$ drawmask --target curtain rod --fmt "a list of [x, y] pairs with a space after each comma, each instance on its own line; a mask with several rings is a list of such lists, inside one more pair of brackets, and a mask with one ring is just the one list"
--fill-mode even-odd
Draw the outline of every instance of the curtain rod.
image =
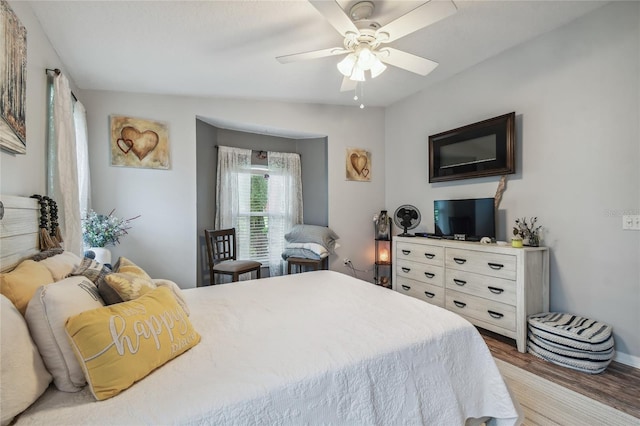
[[[252, 152], [254, 152], [259, 155], [263, 155], [264, 153], [266, 159], [267, 151], [263, 150], [251, 149]], [[215, 144], [217, 145], [214, 145], [214, 148], [217, 149], [219, 148], [219, 145]], [[301, 158], [302, 156], [302, 155], [298, 153], [292, 153], [294, 154], [298, 154]]]
[[[53, 72], [54, 74], [59, 75], [61, 74], [61, 70], [57, 68], [53, 69], [46, 68], [44, 73], [48, 75], [49, 72]], [[78, 100], [75, 94], [71, 90], [71, 94], [74, 100], [75, 101], [77, 102]]]

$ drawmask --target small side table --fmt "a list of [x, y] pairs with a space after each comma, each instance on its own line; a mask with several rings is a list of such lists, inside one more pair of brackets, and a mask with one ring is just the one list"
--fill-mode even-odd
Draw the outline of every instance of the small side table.
[[328, 269], [328, 256], [324, 258], [316, 260], [316, 259], [289, 257], [287, 260], [287, 274], [292, 274], [292, 266], [298, 266], [298, 272], [304, 272], [308, 268], [313, 268], [313, 270]]

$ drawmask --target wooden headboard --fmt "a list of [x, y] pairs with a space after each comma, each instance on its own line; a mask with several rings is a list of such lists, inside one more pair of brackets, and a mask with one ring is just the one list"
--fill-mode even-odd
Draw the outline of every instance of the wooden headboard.
[[12, 269], [23, 259], [32, 255], [39, 251], [39, 224], [38, 226], [39, 209], [38, 200], [26, 197], [4, 195], [0, 195], [0, 202], [2, 203], [0, 209], [0, 271], [4, 272]]

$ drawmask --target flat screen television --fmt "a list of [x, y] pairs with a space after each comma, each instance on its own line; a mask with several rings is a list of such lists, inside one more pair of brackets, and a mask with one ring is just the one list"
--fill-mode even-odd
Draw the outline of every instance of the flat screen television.
[[453, 239], [455, 238], [473, 241], [478, 241], [483, 237], [495, 238], [495, 219], [494, 198], [482, 198], [478, 199], [440, 200], [434, 200], [434, 213], [435, 235], [440, 237]]

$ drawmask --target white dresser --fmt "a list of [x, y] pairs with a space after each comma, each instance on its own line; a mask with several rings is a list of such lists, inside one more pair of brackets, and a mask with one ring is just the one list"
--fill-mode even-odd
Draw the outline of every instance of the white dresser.
[[397, 291], [458, 313], [475, 325], [516, 340], [519, 352], [526, 352], [527, 326], [527, 315], [549, 311], [549, 253], [546, 247], [523, 248], [459, 241], [431, 239], [419, 237], [394, 237], [393, 242], [393, 289]]

